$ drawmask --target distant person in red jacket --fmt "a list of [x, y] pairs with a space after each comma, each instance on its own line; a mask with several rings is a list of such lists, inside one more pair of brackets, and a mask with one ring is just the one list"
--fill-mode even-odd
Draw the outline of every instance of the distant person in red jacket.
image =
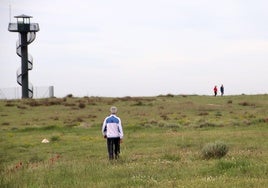
[[214, 96], [216, 97], [217, 96], [217, 92], [218, 90], [216, 85], [213, 90], [214, 92]]

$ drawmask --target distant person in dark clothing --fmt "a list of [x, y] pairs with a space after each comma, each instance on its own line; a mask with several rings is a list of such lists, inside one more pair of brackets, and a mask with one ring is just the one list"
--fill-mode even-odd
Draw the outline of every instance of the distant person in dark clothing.
[[214, 92], [214, 96], [216, 97], [217, 96], [217, 92], [218, 90], [216, 85], [213, 90]]
[[123, 135], [123, 131], [120, 118], [116, 116], [117, 110], [118, 109], [114, 106], [113, 105], [110, 109], [111, 115], [105, 118], [105, 119], [102, 126], [102, 133], [105, 139], [106, 137], [107, 141], [107, 146], [109, 158], [110, 160], [119, 158], [120, 148], [120, 143], [122, 143]]
[[224, 86], [222, 84], [220, 88], [221, 96], [225, 95], [224, 94]]

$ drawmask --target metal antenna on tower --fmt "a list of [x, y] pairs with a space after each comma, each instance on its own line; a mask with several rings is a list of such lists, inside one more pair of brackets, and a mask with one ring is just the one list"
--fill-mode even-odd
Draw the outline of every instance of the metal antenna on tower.
[[9, 23], [11, 23], [11, 4], [9, 4]]

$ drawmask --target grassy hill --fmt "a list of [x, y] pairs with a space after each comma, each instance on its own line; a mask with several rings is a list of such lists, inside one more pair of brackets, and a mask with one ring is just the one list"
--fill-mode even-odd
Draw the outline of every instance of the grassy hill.
[[[208, 96], [166, 95], [154, 97], [134, 97], [114, 98], [92, 97], [77, 98], [73, 97], [32, 100], [0, 100], [0, 187], [124, 187], [266, 187], [268, 183], [268, 95], [249, 95], [214, 97]], [[112, 104], [118, 107], [118, 115], [122, 121], [125, 135], [121, 150], [121, 156], [119, 160], [109, 162], [106, 147], [106, 141], [101, 134], [101, 128], [103, 120], [109, 113], [109, 109]], [[204, 158], [204, 147], [219, 141], [228, 147], [228, 153], [220, 158]], [[50, 140], [48, 144], [40, 143], [44, 138]]]

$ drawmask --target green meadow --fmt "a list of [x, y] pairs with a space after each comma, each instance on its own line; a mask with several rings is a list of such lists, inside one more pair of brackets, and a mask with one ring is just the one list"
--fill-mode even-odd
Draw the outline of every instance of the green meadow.
[[[0, 187], [46, 188], [51, 187], [63, 188], [76, 187], [80, 188], [95, 187], [191, 187], [195, 188], [202, 187], [221, 188], [232, 187], [268, 187], [268, 95], [243, 95], [218, 97], [191, 95], [175, 95], [169, 94], [152, 97], [127, 97], [119, 98], [89, 97], [77, 98], [70, 95], [63, 98], [16, 100], [0, 100]], [[124, 138], [121, 148], [121, 154], [118, 160], [109, 161], [107, 156], [106, 141], [102, 136], [101, 131], [102, 122], [109, 113], [109, 108], [113, 105], [118, 106], [118, 115], [122, 121], [124, 132]], [[222, 142], [228, 149], [222, 157], [204, 158], [204, 147], [208, 144]], [[47, 139], [50, 143], [41, 143], [43, 139]]]

